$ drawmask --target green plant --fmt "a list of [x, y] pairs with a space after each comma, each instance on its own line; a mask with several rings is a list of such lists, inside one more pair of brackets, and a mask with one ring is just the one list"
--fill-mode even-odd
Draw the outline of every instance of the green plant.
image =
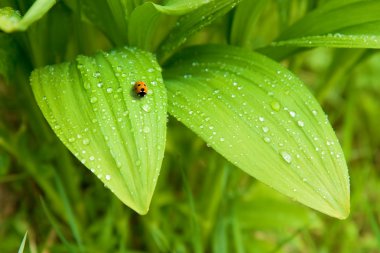
[[[77, 245], [73, 247], [56, 225], [57, 236], [72, 250], [83, 250], [83, 242], [68, 198], [78, 198], [74, 191], [80, 188], [80, 180], [75, 175], [78, 165], [71, 157], [66, 148], [88, 168], [125, 204], [140, 214], [148, 213], [160, 174], [167, 139], [166, 153], [168, 162], [181, 152], [188, 155], [184, 161], [171, 162], [180, 167], [190, 164], [202, 149], [187, 150], [174, 145], [180, 135], [186, 140], [188, 134], [177, 122], [181, 122], [211, 147], [228, 160], [231, 164], [212, 153], [204, 157], [210, 170], [209, 181], [202, 185], [202, 198], [215, 200], [215, 204], [208, 207], [205, 216], [243, 217], [245, 202], [233, 201], [235, 207], [227, 209], [225, 216], [217, 212], [217, 205], [228, 205], [227, 185], [234, 181], [236, 167], [280, 192], [305, 205], [336, 218], [345, 219], [350, 213], [350, 194], [348, 173], [345, 159], [338, 140], [318, 102], [297, 76], [275, 61], [282, 61], [294, 69], [297, 63], [294, 57], [311, 47], [360, 48], [347, 55], [334, 74], [338, 79], [340, 68], [347, 70], [373, 53], [363, 50], [380, 48], [379, 17], [380, 5], [379, 1], [249, 1], [231, 0], [209, 1], [194, 0], [144, 1], [69, 0], [58, 2], [46, 0], [28, 1], [19, 0], [0, 3], [0, 27], [5, 33], [0, 34], [0, 73], [15, 98], [0, 103], [5, 110], [0, 122], [0, 154], [5, 164], [14, 157], [36, 181], [52, 205], [45, 212], [50, 213], [49, 209], [66, 217]], [[176, 248], [175, 243], [169, 243], [154, 223], [147, 222], [147, 227], [161, 252]], [[194, 217], [193, 226], [193, 249], [197, 252], [203, 251], [202, 236], [212, 231], [200, 232]], [[335, 83], [330, 79], [315, 92], [319, 100], [323, 101]], [[214, 251], [230, 248], [222, 243], [225, 239], [224, 234], [213, 233]], [[148, 87], [148, 94], [143, 97], [136, 96], [133, 86], [138, 81], [144, 81]], [[243, 252], [237, 224], [233, 222], [235, 251]], [[17, 123], [10, 118], [11, 101], [23, 101], [18, 107]], [[184, 187], [189, 200], [187, 212], [195, 214], [191, 191], [195, 185]], [[221, 219], [212, 229], [228, 226], [231, 221]], [[188, 145], [199, 145], [200, 139], [191, 135]], [[45, 118], [65, 147], [63, 147], [42, 118]], [[151, 206], [152, 217], [157, 214], [159, 204]], [[164, 173], [164, 184], [175, 183]], [[56, 223], [52, 215], [48, 215], [52, 224]], [[49, 183], [49, 178], [54, 178], [55, 186]], [[237, 178], [235, 185], [245, 185]], [[120, 228], [120, 234], [126, 236], [127, 232]], [[167, 114], [172, 117], [167, 127]]]

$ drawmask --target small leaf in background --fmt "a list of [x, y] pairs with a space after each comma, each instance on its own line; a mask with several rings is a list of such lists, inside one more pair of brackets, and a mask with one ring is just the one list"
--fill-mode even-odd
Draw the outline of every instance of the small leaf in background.
[[[144, 49], [150, 51], [154, 51], [159, 46], [158, 58], [165, 58], [181, 45], [186, 42], [189, 37], [206, 26], [210, 24], [217, 18], [222, 16], [236, 6], [242, 0], [225, 0], [217, 1], [213, 0], [205, 1], [194, 0], [190, 1], [177, 0], [167, 1], [166, 5], [160, 5], [148, 2], [136, 8], [131, 15], [128, 30], [128, 36], [130, 44]], [[170, 19], [170, 16], [177, 16], [182, 15], [178, 20]]]
[[9, 7], [5, 7], [0, 9], [0, 29], [7, 33], [19, 31], [25, 31], [32, 24], [40, 19], [53, 7], [57, 0], [36, 0], [29, 10], [26, 13], [22, 18], [21, 15], [18, 11], [13, 9]]
[[7, 34], [0, 34], [0, 81], [3, 76], [7, 82], [8, 81], [14, 76], [16, 62], [18, 58], [18, 49], [16, 46], [14, 39]]
[[208, 144], [239, 168], [286, 195], [310, 207], [334, 217], [342, 219], [349, 215], [349, 181], [347, 168], [341, 148], [333, 130], [320, 106], [312, 95], [294, 75], [280, 65], [261, 55], [244, 50], [225, 46], [203, 46], [187, 50], [172, 61], [164, 75], [165, 83], [168, 89], [169, 99], [169, 112], [204, 139]]
[[163, 5], [155, 4], [151, 2], [147, 2], [135, 8], [131, 14], [128, 24], [128, 39], [129, 45], [138, 47], [148, 51], [154, 51], [158, 46], [163, 38], [167, 35], [174, 23], [175, 19], [169, 16], [177, 16], [186, 14], [198, 8], [207, 3], [214, 1], [214, 0], [205, 1], [201, 0], [193, 0], [189, 1], [185, 0], [170, 0]]
[[202, 6], [211, 2], [213, 2], [216, 0], [167, 0], [164, 5], [154, 4], [154, 5], [158, 11], [171, 15], [182, 15], [194, 10]]
[[[110, 190], [127, 205], [142, 215], [147, 213], [160, 170], [165, 145], [166, 125], [166, 92], [162, 82], [161, 70], [153, 56], [149, 53], [135, 49], [125, 48], [106, 53], [102, 52], [92, 57], [78, 56], [75, 62], [65, 63], [35, 70], [32, 74], [31, 79], [32, 88], [38, 103], [45, 117], [57, 135], [75, 156], [103, 181]], [[137, 96], [134, 90], [135, 81], [144, 81], [148, 87], [148, 94], [144, 97]]]
[[[365, 1], [355, 0], [353, 1], [331, 1], [309, 13], [287, 29], [283, 31], [277, 40], [268, 47], [258, 50], [261, 52], [275, 59], [282, 59], [298, 49], [295, 47], [317, 47], [322, 46], [326, 47], [355, 48], [380, 48], [380, 34], [379, 30], [380, 18], [380, 2], [376, 0]], [[270, 47], [281, 47], [280, 49]]]
[[189, 37], [208, 25], [218, 18], [224, 15], [236, 6], [242, 0], [220, 0], [210, 2], [191, 12], [179, 18], [177, 22], [175, 27], [171, 30], [169, 36], [164, 40], [159, 49], [157, 54], [159, 59], [164, 59], [175, 50], [186, 42], [189, 38]]
[[24, 249], [27, 237], [27, 232], [26, 232], [21, 243], [19, 248], [18, 253], [23, 253], [24, 251]]
[[238, 5], [234, 14], [233, 22], [232, 22], [230, 38], [231, 44], [239, 46], [248, 47], [252, 42], [253, 33], [256, 27], [256, 23], [266, 4], [268, 4], [268, 1], [262, 0], [256, 1], [244, 1]]
[[127, 43], [128, 23], [129, 16], [132, 11], [142, 0], [131, 1], [125, 0], [110, 1], [98, 0], [83, 0], [79, 3], [81, 4], [81, 9], [77, 10], [83, 12], [88, 20], [89, 20], [94, 24], [111, 40], [114, 45], [118, 46], [122, 46]]

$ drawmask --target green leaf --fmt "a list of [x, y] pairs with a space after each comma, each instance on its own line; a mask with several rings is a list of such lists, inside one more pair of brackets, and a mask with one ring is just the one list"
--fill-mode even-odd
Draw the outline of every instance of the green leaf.
[[244, 196], [241, 201], [236, 203], [237, 207], [235, 209], [243, 229], [251, 229], [263, 231], [273, 231], [275, 230], [280, 231], [284, 229], [289, 230], [295, 230], [307, 226], [312, 226], [313, 229], [321, 229], [322, 224], [318, 216], [301, 206], [291, 202], [283, 196], [282, 196], [266, 187], [262, 184], [253, 184]]
[[163, 58], [164, 59], [187, 41], [189, 37], [208, 25], [218, 18], [224, 15], [229, 11], [235, 7], [241, 0], [221, 0], [217, 1], [213, 1], [209, 3], [204, 5], [197, 9], [179, 18], [177, 22], [175, 27], [171, 30], [169, 36], [164, 40], [159, 49], [158, 54], [158, 59]]
[[[75, 62], [65, 63], [35, 70], [31, 77], [31, 85], [37, 101], [45, 117], [57, 135], [70, 151], [100, 179], [120, 200], [140, 214], [147, 213], [160, 170], [164, 150], [166, 130], [166, 93], [160, 72], [160, 68], [151, 54], [143, 51], [131, 48], [124, 48], [108, 53], [101, 52], [92, 57], [78, 56]], [[136, 81], [143, 81], [147, 84], [149, 91], [145, 97], [138, 97], [135, 93], [133, 88]]]
[[0, 34], [0, 77], [3, 76], [7, 82], [11, 80], [14, 74], [16, 66], [16, 62], [18, 58], [18, 50], [16, 46], [16, 44], [14, 40], [10, 35], [6, 34]]
[[142, 2], [142, 0], [131, 1], [129, 0], [82, 0], [81, 3], [85, 16], [103, 32], [115, 45], [120, 46], [125, 45], [128, 41], [128, 20], [132, 10]]
[[164, 5], [160, 5], [149, 2], [137, 7], [132, 13], [128, 25], [128, 37], [129, 45], [138, 47], [148, 51], [155, 51], [155, 50], [161, 41], [168, 33], [170, 29], [174, 24], [170, 16], [183, 15], [196, 9], [205, 4], [207, 2], [200, 0], [193, 0], [189, 1], [183, 0], [170, 0]]
[[365, 35], [367, 34], [358, 35], [348, 34], [348, 35], [341, 33], [334, 33], [325, 35], [304, 37], [282, 41], [272, 43], [271, 46], [286, 46], [309, 47], [325, 47], [348, 48], [372, 48], [376, 49], [380, 48], [380, 35]]
[[40, 19], [53, 7], [57, 0], [36, 0], [29, 10], [26, 13], [22, 18], [21, 14], [17, 11], [9, 7], [1, 8], [0, 11], [0, 29], [7, 33], [19, 31], [24, 31], [32, 24]]
[[[376, 0], [371, 0], [369, 1], [364, 1], [356, 2], [334, 8], [326, 8], [317, 9], [310, 13], [283, 32], [278, 41], [283, 40], [314, 35], [320, 35], [338, 32], [343, 29], [376, 21], [380, 21], [380, 17], [378, 14], [380, 11], [380, 2]], [[379, 33], [377, 28], [374, 32]]]
[[232, 24], [231, 32], [230, 37], [231, 44], [236, 45], [248, 47], [250, 44], [252, 39], [252, 35], [256, 27], [256, 23], [261, 13], [268, 2], [264, 0], [260, 0], [256, 1], [244, 1], [236, 8], [236, 12], [234, 14], [234, 18]]
[[166, 28], [161, 21], [164, 21], [164, 15], [158, 11], [153, 3], [149, 2], [138, 7], [132, 12], [128, 26], [128, 37], [129, 45], [138, 47], [148, 51], [153, 51], [157, 45], [157, 41], [154, 39], [158, 33], [163, 27]]
[[280, 59], [296, 51], [296, 47], [313, 47], [322, 46], [327, 47], [362, 48], [380, 48], [380, 33], [378, 28], [380, 23], [380, 2], [376, 0], [363, 1], [354, 0], [350, 1], [332, 1], [309, 13], [283, 32], [275, 42], [269, 46], [287, 46], [276, 50], [269, 47], [259, 50], [273, 58]]
[[165, 84], [168, 88], [169, 102], [169, 112], [204, 139], [209, 145], [241, 169], [282, 193], [306, 205], [331, 216], [343, 219], [349, 215], [349, 180], [347, 168], [341, 148], [333, 130], [319, 104], [298, 78], [280, 65], [259, 54], [227, 46], [206, 46], [188, 49], [173, 60], [164, 74]]
[[182, 15], [192, 11], [208, 3], [216, 1], [214, 0], [169, 0], [163, 5], [153, 4], [157, 10], [163, 13], [171, 15]]
[[[155, 51], [161, 42], [164, 44], [160, 46], [161, 54], [170, 53], [187, 40], [187, 38], [219, 17], [223, 15], [236, 5], [240, 0], [226, 0], [218, 1], [212, 0], [208, 1], [194, 0], [189, 1], [179, 0], [170, 0], [164, 5], [160, 5], [148, 2], [138, 7], [132, 12], [128, 26], [128, 38], [129, 44], [149, 51]], [[183, 15], [176, 23], [173, 16]]]
[[27, 237], [27, 232], [26, 232], [21, 243], [19, 248], [18, 253], [20, 253], [24, 252], [24, 249]]

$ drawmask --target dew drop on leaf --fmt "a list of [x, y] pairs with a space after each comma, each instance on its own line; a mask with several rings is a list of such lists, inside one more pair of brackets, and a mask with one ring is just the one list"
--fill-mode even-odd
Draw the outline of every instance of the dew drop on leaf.
[[280, 153], [285, 162], [286, 162], [290, 164], [292, 160], [292, 159], [291, 155], [287, 152], [285, 151], [281, 151]]
[[279, 102], [275, 101], [274, 100], [271, 104], [271, 108], [275, 111], [279, 111], [281, 107]]
[[150, 128], [147, 126], [146, 125], [143, 129], [144, 134], [145, 133], [149, 133], [150, 132]]
[[144, 104], [143, 106], [142, 104], [142, 109], [146, 112], [150, 112], [150, 108], [151, 109], [149, 105], [148, 104]]

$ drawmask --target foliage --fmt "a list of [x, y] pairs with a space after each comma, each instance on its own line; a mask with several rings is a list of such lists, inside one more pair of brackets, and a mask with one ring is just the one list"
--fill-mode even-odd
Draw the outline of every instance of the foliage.
[[[380, 104], [378, 80], [380, 36], [378, 27], [380, 2], [375, 0], [325, 1], [174, 0], [162, 1], [122, 0], [75, 0], [55, 1], [7, 0], [0, 2], [0, 119], [0, 251], [105, 252], [375, 252], [380, 245], [378, 172], [380, 137], [377, 130]], [[142, 98], [134, 92], [134, 83], [142, 80], [148, 85], [148, 94]], [[332, 217], [344, 219], [349, 215], [351, 201], [352, 215], [345, 221], [333, 220], [300, 205], [281, 194]], [[347, 164], [351, 170], [351, 200]], [[92, 176], [85, 167], [91, 170], [97, 177]], [[329, 114], [328, 120], [322, 108]]]

